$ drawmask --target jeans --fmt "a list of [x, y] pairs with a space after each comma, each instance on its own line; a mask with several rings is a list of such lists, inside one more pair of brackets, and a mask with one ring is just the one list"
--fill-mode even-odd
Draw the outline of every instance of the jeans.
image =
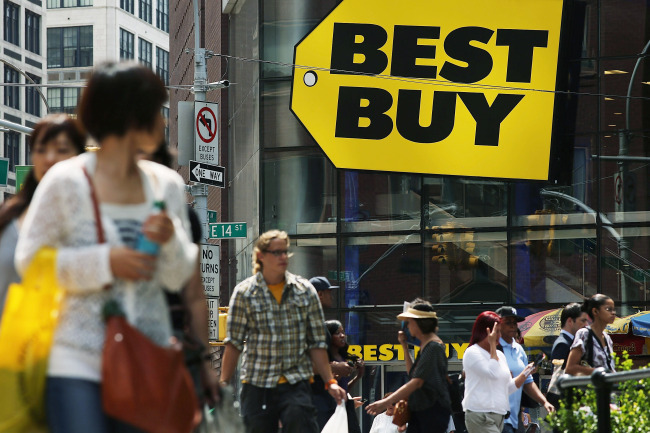
[[144, 433], [143, 431], [110, 417], [103, 412], [101, 398], [101, 387], [100, 383], [87, 380], [61, 377], [47, 377], [45, 398], [47, 421], [51, 433]]
[[515, 433], [516, 431], [516, 430], [511, 424], [507, 423], [505, 423], [503, 427], [502, 433]]
[[316, 419], [316, 410], [312, 403], [310, 386], [306, 380], [292, 385], [288, 383], [279, 384], [274, 388], [262, 388], [247, 384], [243, 384], [241, 395], [241, 409], [247, 433], [266, 433], [278, 431], [278, 422], [282, 421], [283, 433], [318, 433], [319, 429]]

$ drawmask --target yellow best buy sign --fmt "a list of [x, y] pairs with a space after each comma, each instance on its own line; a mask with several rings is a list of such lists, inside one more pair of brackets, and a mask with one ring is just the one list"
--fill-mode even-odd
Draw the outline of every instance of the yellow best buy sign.
[[338, 168], [526, 179], [547, 179], [562, 10], [562, 0], [459, 0], [455, 1], [421, 0], [345, 0], [295, 47], [291, 109]]

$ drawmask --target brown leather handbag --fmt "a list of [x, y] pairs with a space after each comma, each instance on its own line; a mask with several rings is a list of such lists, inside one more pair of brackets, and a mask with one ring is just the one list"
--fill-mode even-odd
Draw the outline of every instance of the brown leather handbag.
[[[102, 357], [102, 402], [104, 413], [150, 433], [190, 433], [200, 419], [197, 398], [192, 380], [184, 362], [184, 355], [180, 349], [158, 346], [147, 337], [128, 323], [118, 302], [111, 299], [104, 307], [104, 317], [106, 321], [106, 330], [104, 347]], [[89, 183], [96, 223], [98, 243], [106, 243], [98, 203], [91, 178], [84, 167], [84, 173]]]
[[183, 354], [180, 350], [158, 346], [147, 337], [129, 324], [124, 316], [112, 315], [106, 321], [106, 337], [102, 360], [102, 400], [104, 413], [151, 433], [190, 433], [194, 428], [198, 404], [191, 378], [185, 366]]
[[406, 400], [399, 400], [395, 405], [394, 413], [392, 423], [398, 426], [402, 426], [408, 423], [410, 419], [411, 414]]

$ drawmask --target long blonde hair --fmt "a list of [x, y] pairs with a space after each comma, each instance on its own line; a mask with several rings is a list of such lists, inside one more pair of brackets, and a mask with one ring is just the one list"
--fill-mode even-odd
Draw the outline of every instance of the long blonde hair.
[[288, 249], [290, 245], [290, 240], [288, 235], [285, 231], [275, 230], [271, 230], [262, 234], [257, 240], [253, 249], [252, 255], [253, 275], [256, 275], [257, 273], [262, 271], [263, 265], [257, 258], [258, 253], [267, 251], [270, 245], [273, 240], [278, 239], [285, 240]]

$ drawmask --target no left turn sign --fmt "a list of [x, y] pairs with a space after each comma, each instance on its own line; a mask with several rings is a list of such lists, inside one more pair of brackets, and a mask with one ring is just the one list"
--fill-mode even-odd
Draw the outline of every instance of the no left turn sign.
[[210, 143], [214, 140], [217, 135], [217, 120], [214, 112], [208, 107], [202, 107], [199, 111], [196, 117], [196, 129], [198, 136], [202, 141], [206, 143]]

